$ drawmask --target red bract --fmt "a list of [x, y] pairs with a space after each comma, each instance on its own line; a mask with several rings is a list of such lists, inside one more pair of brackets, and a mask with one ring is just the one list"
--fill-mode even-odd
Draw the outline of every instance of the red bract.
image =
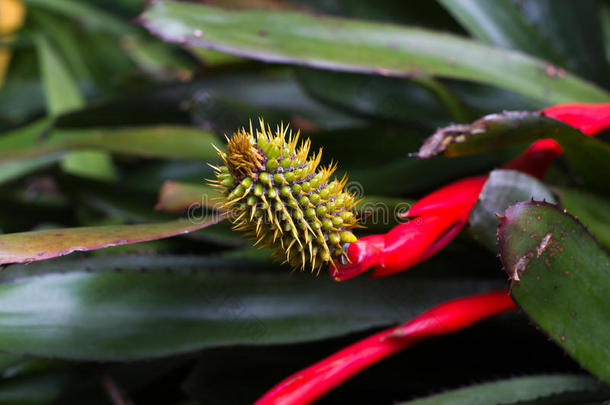
[[255, 405], [279, 404], [290, 405], [307, 404], [314, 401], [346, 380], [373, 364], [426, 338], [455, 332], [492, 315], [513, 309], [515, 305], [505, 290], [452, 300], [435, 307], [402, 325], [385, 330], [347, 347], [325, 359], [290, 376], [278, 384], [257, 401]]
[[543, 115], [561, 121], [578, 129], [582, 132], [588, 135], [593, 135], [610, 127], [610, 103], [594, 104], [572, 103], [570, 104], [563, 104], [547, 108], [541, 111]]
[[[487, 174], [460, 180], [443, 187], [421, 199], [404, 215], [411, 220], [397, 226], [386, 234], [363, 237], [348, 247], [349, 264], [331, 267], [331, 276], [339, 282], [356, 276], [372, 267], [371, 277], [387, 276], [406, 269], [427, 259], [447, 244], [464, 227], [482, 189], [487, 179]], [[551, 107], [541, 112], [547, 116], [561, 120], [591, 135], [610, 126], [610, 103], [598, 105], [568, 104]], [[504, 166], [505, 169], [517, 170], [542, 179], [553, 160], [563, 152], [562, 148], [554, 139], [543, 139], [534, 143], [522, 154]]]

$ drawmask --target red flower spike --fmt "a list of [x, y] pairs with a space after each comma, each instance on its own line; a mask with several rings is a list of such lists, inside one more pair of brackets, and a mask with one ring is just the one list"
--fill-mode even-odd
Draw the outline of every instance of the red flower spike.
[[345, 348], [325, 359], [290, 376], [275, 386], [256, 402], [255, 405], [281, 404], [286, 405], [300, 405], [309, 404], [364, 369], [393, 354], [418, 342], [434, 336], [452, 333], [465, 328], [483, 319], [516, 308], [507, 291], [503, 290], [453, 300], [434, 307], [404, 324], [378, 333]]
[[610, 103], [595, 104], [573, 103], [553, 106], [542, 110], [541, 113], [546, 116], [563, 122], [576, 128], [588, 135], [593, 135], [606, 129], [610, 128]]
[[[415, 219], [397, 226], [386, 234], [367, 236], [350, 245], [347, 252], [350, 262], [344, 265], [338, 264], [330, 269], [332, 277], [338, 281], [350, 279], [373, 267], [371, 277], [387, 276], [398, 272], [424, 261], [446, 245], [463, 227], [467, 223], [469, 215], [487, 179], [486, 175], [459, 180], [439, 189], [416, 202], [404, 216]], [[568, 104], [551, 107], [541, 112], [547, 116], [564, 121], [589, 135], [593, 135], [603, 129], [610, 127], [610, 103], [605, 104]], [[539, 178], [542, 178], [555, 158], [563, 153], [563, 149], [554, 139], [544, 139], [535, 142], [523, 153], [502, 168], [517, 170]]]
[[404, 217], [417, 217], [429, 214], [435, 212], [444, 214], [448, 211], [462, 211], [466, 208], [473, 207], [477, 200], [479, 194], [488, 176], [476, 176], [454, 182], [424, 197], [412, 205], [408, 212], [402, 215]]

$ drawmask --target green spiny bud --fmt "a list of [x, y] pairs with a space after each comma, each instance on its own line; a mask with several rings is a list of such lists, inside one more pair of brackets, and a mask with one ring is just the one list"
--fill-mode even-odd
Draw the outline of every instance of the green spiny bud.
[[227, 198], [223, 208], [230, 214], [235, 228], [254, 234], [261, 245], [272, 248], [275, 256], [297, 268], [309, 267], [313, 271], [319, 271], [325, 263], [341, 262], [346, 259], [343, 244], [357, 241], [351, 230], [358, 225], [352, 210], [355, 203], [354, 196], [343, 190], [347, 180], [329, 180], [336, 167], [319, 168], [321, 152], [309, 158], [310, 140], [299, 143], [299, 134], [294, 135], [281, 125], [274, 133], [261, 120], [261, 128], [255, 132], [243, 129], [234, 134], [228, 141], [227, 152], [219, 152], [224, 164], [216, 169], [217, 180], [211, 182]]

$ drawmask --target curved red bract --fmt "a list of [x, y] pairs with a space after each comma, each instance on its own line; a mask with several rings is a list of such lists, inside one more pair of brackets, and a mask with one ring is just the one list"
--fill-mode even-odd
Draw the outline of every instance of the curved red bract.
[[456, 332], [490, 316], [513, 309], [515, 305], [507, 291], [503, 290], [453, 300], [436, 306], [402, 325], [385, 330], [349, 346], [330, 356], [290, 376], [275, 386], [256, 402], [255, 405], [281, 404], [286, 405], [300, 405], [309, 404], [367, 367], [401, 350], [429, 337]]
[[541, 111], [543, 115], [563, 122], [578, 129], [582, 132], [588, 135], [594, 135], [606, 129], [610, 128], [610, 103], [591, 104], [581, 103], [570, 103], [553, 106], [545, 109]]

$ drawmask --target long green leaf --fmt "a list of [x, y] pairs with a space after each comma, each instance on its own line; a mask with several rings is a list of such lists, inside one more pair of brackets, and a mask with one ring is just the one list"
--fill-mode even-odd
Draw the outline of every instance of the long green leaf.
[[498, 49], [451, 35], [414, 28], [320, 16], [294, 12], [268, 10], [234, 11], [194, 4], [170, 1], [159, 1], [152, 4], [140, 18], [143, 25], [165, 40], [196, 45], [270, 62], [299, 64], [327, 69], [401, 76], [424, 74], [463, 79], [485, 83], [513, 90], [552, 103], [571, 101], [604, 101], [609, 98], [606, 92], [567, 73], [551, 69], [547, 63], [518, 52]]
[[54, 49], [44, 36], [37, 36], [36, 41], [47, 103], [47, 110], [50, 115], [55, 115], [79, 108], [84, 104], [83, 98], [78, 88], [71, 75], [60, 56]]
[[555, 395], [571, 393], [588, 393], [600, 391], [602, 387], [597, 383], [595, 379], [588, 376], [564, 374], [566, 375], [546, 375], [521, 377], [476, 385], [423, 398], [401, 403], [401, 405], [499, 405], [519, 403], [542, 399]]
[[0, 350], [66, 358], [110, 360], [124, 360], [163, 356], [215, 346], [301, 342], [335, 336], [401, 321], [445, 300], [498, 287], [497, 281], [466, 277], [448, 279], [403, 275], [387, 279], [358, 279], [344, 283], [337, 283], [324, 274], [319, 277], [306, 273], [295, 273], [273, 267], [266, 262], [248, 262], [215, 258], [172, 256], [139, 256], [129, 257], [102, 257], [84, 260], [61, 259], [8, 267], [0, 275]]
[[16, 233], [0, 235], [0, 264], [29, 262], [47, 259], [68, 254], [77, 251], [86, 251], [100, 249], [113, 246], [136, 243], [170, 237], [195, 231], [219, 222], [222, 218], [217, 215], [202, 221], [193, 222], [187, 221], [176, 221], [154, 224], [123, 225], [70, 228]]
[[504, 269], [513, 281], [511, 295], [524, 312], [530, 317], [555, 341], [585, 368], [606, 382], [610, 383], [610, 313], [608, 309], [610, 257], [577, 220], [555, 206], [550, 204], [532, 201], [514, 204], [507, 209], [498, 227], [498, 246]]
[[75, 129], [55, 130], [46, 140], [22, 147], [0, 149], [0, 162], [20, 161], [29, 158], [46, 156], [78, 149], [94, 149], [117, 153], [148, 157], [155, 157], [173, 159], [198, 159], [217, 160], [217, 153], [211, 144], [217, 139], [211, 132], [192, 127], [180, 126], [153, 126], [149, 127]]

